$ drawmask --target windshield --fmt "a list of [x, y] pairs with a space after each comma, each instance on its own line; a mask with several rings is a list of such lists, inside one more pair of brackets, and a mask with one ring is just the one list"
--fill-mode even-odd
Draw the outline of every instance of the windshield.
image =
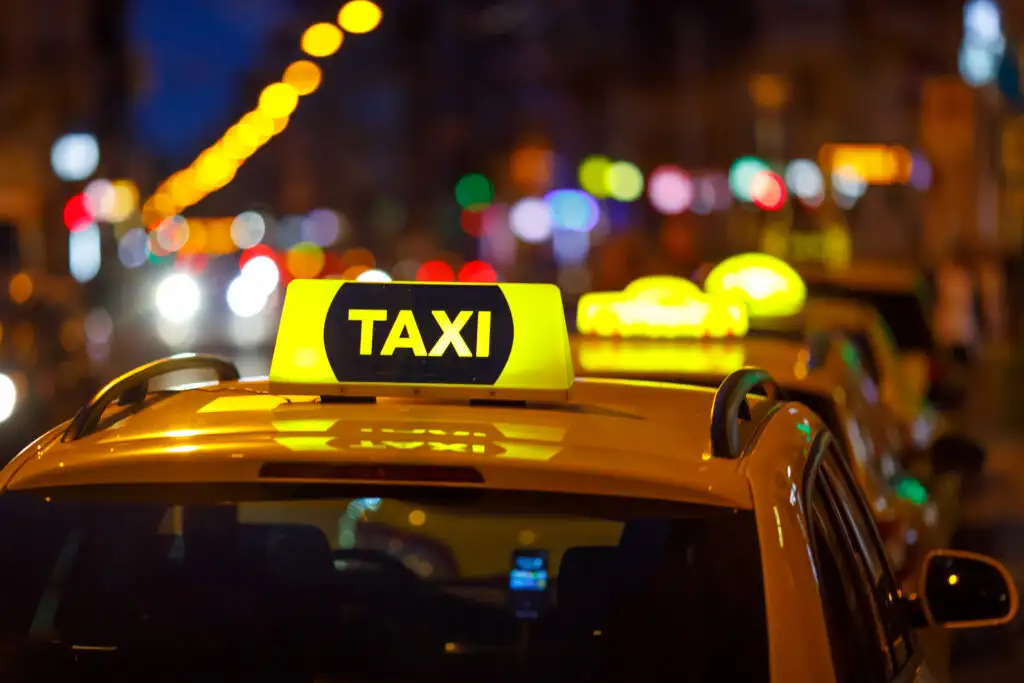
[[935, 346], [930, 319], [926, 310], [925, 300], [914, 292], [894, 292], [855, 290], [818, 284], [809, 286], [809, 291], [812, 296], [834, 297], [863, 301], [876, 309], [889, 329], [896, 346], [902, 352], [919, 351], [932, 352]]
[[223, 487], [198, 499], [177, 489], [154, 504], [154, 491], [128, 486], [65, 498], [62, 491], [0, 495], [0, 542], [7, 550], [0, 564], [0, 678], [7, 683], [76, 681], [102, 672], [102, 681], [190, 680], [359, 681], [551, 681], [628, 680], [641, 675], [648, 681], [768, 680], [766, 618], [755, 521], [750, 511], [617, 498], [457, 490], [412, 494], [411, 489], [311, 490], [262, 488], [257, 495]]

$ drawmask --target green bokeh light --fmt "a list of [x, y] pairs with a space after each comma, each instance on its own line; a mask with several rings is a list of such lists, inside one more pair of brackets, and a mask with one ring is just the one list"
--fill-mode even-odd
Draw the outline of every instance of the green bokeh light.
[[495, 194], [494, 186], [486, 176], [476, 173], [472, 173], [464, 176], [458, 181], [455, 187], [455, 197], [458, 204], [465, 209], [481, 210], [487, 207], [493, 202]]
[[928, 502], [929, 497], [927, 489], [922, 482], [915, 478], [911, 477], [906, 477], [897, 482], [895, 486], [896, 493], [899, 498], [906, 500], [915, 504], [922, 505]]
[[623, 202], [631, 202], [636, 200], [642, 195], [644, 188], [644, 178], [642, 173], [635, 164], [625, 161], [619, 161], [614, 163], [607, 169], [606, 182], [608, 193], [613, 199]]
[[584, 159], [579, 168], [578, 175], [581, 188], [596, 198], [606, 198], [610, 195], [607, 180], [608, 172], [612, 164], [611, 160], [601, 155], [593, 155]]
[[730, 169], [728, 178], [730, 189], [734, 196], [741, 201], [750, 202], [752, 198], [752, 187], [754, 179], [759, 172], [771, 170], [763, 160], [747, 155], [736, 160]]

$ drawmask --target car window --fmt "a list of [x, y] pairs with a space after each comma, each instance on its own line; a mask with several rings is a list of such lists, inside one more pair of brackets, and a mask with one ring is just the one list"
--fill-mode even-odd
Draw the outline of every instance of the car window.
[[862, 301], [874, 307], [879, 313], [889, 329], [897, 347], [901, 352], [918, 351], [931, 352], [935, 346], [928, 308], [923, 296], [915, 292], [893, 292], [855, 289], [824, 283], [809, 284], [808, 289], [811, 296], [844, 298]]
[[855, 332], [848, 334], [848, 339], [855, 348], [862, 367], [870, 379], [876, 384], [880, 382], [882, 378], [881, 371], [881, 366], [873, 349], [867, 333], [863, 332]]
[[[161, 493], [167, 504], [147, 503], [133, 488], [93, 492], [72, 501], [51, 490], [49, 499], [19, 490], [0, 495], [0, 545], [20, 551], [0, 558], [0, 667], [5, 683], [78, 680], [98, 667], [108, 680], [194, 680], [215, 671], [222, 680], [283, 680], [304, 671], [305, 680], [542, 681], [627, 680], [644, 670], [646, 681], [768, 680], [768, 642], [756, 524], [750, 511], [618, 498], [469, 491], [294, 488], [236, 494], [232, 488]], [[199, 504], [219, 499], [236, 503]]]
[[870, 611], [871, 596], [861, 579], [856, 557], [846, 540], [845, 533], [825, 483], [820, 481], [812, 490], [810, 511], [812, 535], [812, 547], [837, 683], [862, 683], [885, 680], [891, 676], [891, 669], [881, 651], [881, 640], [878, 629]]
[[913, 640], [908, 619], [899, 597], [899, 588], [894, 578], [867, 504], [855, 483], [850, 478], [848, 470], [842, 467], [834, 454], [830, 454], [823, 466], [823, 474], [827, 479], [847, 531], [847, 536], [867, 569], [876, 612], [884, 628], [887, 645], [894, 669], [898, 671], [908, 664], [912, 654]]

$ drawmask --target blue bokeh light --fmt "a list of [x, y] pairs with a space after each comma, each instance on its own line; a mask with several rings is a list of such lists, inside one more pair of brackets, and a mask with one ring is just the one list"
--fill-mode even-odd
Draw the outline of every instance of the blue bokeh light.
[[557, 228], [578, 232], [590, 232], [596, 225], [600, 217], [600, 207], [594, 197], [582, 190], [568, 189], [551, 191], [545, 198]]

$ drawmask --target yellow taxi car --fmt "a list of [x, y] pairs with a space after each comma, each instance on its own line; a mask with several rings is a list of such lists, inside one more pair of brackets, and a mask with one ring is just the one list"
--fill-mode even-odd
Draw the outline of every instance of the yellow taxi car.
[[[0, 472], [0, 541], [19, 552], [0, 564], [0, 594], [5, 682], [81, 680], [100, 671], [103, 680], [190, 679], [322, 681], [329, 680], [545, 681], [624, 680], [643, 670], [647, 679], [776, 681], [937, 680], [924, 665], [915, 629], [928, 624], [964, 628], [1005, 623], [1018, 612], [1018, 592], [1003, 566], [987, 558], [957, 551], [935, 551], [925, 566], [918, 595], [901, 594], [858, 486], [824, 424], [807, 407], [750, 392], [775, 386], [766, 372], [744, 369], [715, 389], [574, 378], [559, 290], [549, 285], [451, 285], [297, 280], [288, 287], [269, 377], [241, 381], [232, 363], [190, 354], [152, 363], [111, 382], [70, 421], [46, 433]], [[207, 370], [217, 380], [173, 389], [157, 389], [159, 379], [186, 370]]]
[[907, 472], [900, 461], [900, 440], [879, 401], [877, 387], [863, 369], [853, 345], [842, 335], [820, 333], [807, 339], [801, 334], [793, 338], [749, 338], [731, 341], [699, 342], [575, 337], [571, 340], [577, 372], [580, 376], [657, 381], [717, 387], [730, 374], [750, 365], [770, 372], [788, 399], [803, 403], [819, 415], [834, 435], [870, 505], [898, 579], [913, 580], [928, 550], [947, 545], [956, 527], [957, 497], [934, 499], [927, 485]]
[[[733, 256], [716, 265], [706, 277], [705, 286], [710, 295], [729, 295], [731, 299], [742, 298], [749, 304], [752, 334], [802, 329], [808, 333], [842, 331], [856, 347], [865, 368], [880, 389], [882, 399], [900, 430], [900, 435], [905, 444], [900, 450], [910, 460], [937, 448], [947, 462], [968, 478], [980, 473], [985, 457], [984, 449], [976, 442], [966, 437], [953, 434], [946, 420], [926, 399], [919, 372], [914, 369], [922, 358], [919, 351], [910, 350], [902, 355], [882, 314], [869, 303], [853, 297], [825, 297], [814, 294], [818, 290], [808, 286], [799, 273], [783, 261], [765, 254], [752, 253]], [[896, 277], [904, 271], [897, 270], [873, 284], [883, 290], [888, 286], [907, 285], [915, 280]], [[908, 327], [914, 320], [907, 320], [903, 324]], [[930, 335], [926, 329], [919, 336]]]

